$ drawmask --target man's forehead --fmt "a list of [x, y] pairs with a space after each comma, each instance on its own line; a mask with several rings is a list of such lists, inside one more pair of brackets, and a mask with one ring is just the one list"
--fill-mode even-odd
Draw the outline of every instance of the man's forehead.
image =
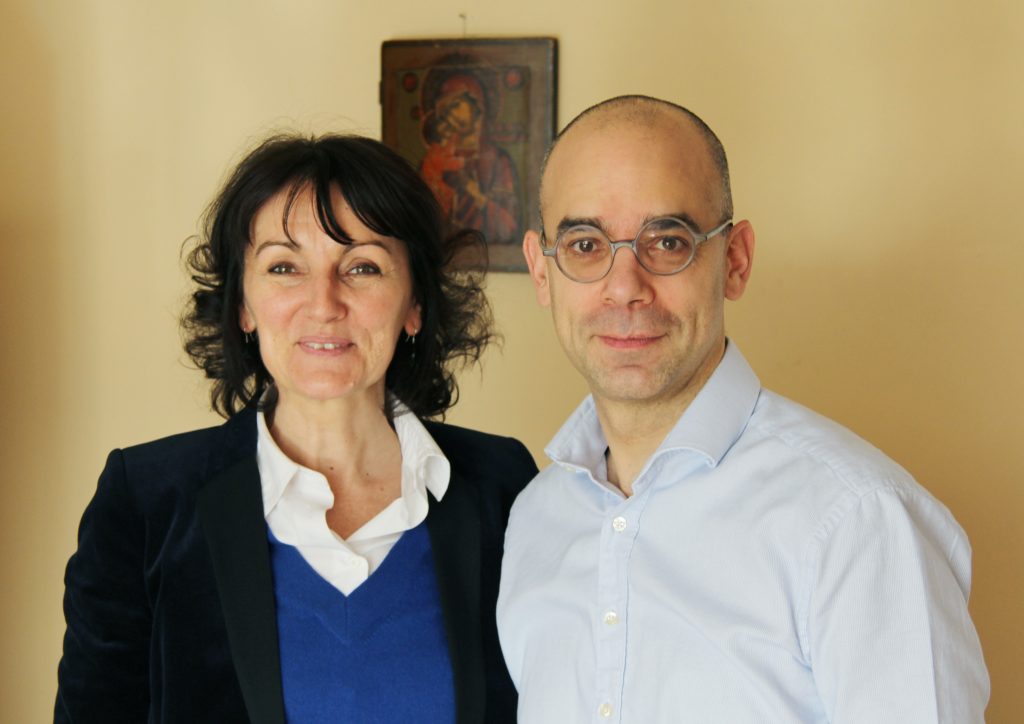
[[607, 112], [582, 119], [561, 138], [552, 150], [544, 170], [541, 189], [542, 194], [551, 181], [568, 170], [596, 165], [604, 158], [617, 158], [623, 154], [647, 156], [655, 149], [657, 157], [669, 162], [706, 171], [714, 170], [708, 145], [693, 123], [687, 119], [671, 116], [664, 112], [640, 118], [622, 117]]
[[552, 150], [549, 165], [562, 156], [572, 156], [574, 150], [595, 143], [605, 143], [608, 139], [636, 137], [653, 139], [663, 143], [673, 143], [692, 154], [707, 154], [707, 145], [695, 123], [687, 116], [658, 107], [616, 107], [598, 110], [573, 123], [558, 140]]
[[685, 212], [692, 217], [702, 216], [701, 209], [715, 200], [716, 175], [706, 144], [690, 123], [671, 117], [640, 120], [600, 117], [593, 119], [588, 117], [575, 126], [561, 139], [548, 160], [541, 186], [541, 211], [547, 224], [557, 225], [566, 216], [602, 217], [618, 204], [629, 205], [638, 217]]

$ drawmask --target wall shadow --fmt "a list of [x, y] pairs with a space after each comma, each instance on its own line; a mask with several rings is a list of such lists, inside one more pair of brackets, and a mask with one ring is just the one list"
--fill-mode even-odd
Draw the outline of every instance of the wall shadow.
[[[75, 314], [75, 301], [61, 297], [57, 195], [58, 173], [54, 62], [33, 11], [16, 3], [0, 3], [0, 26], [5, 30], [0, 49], [0, 86], [5, 90], [0, 143], [0, 235], [6, 247], [0, 270], [0, 398], [4, 402], [0, 421], [0, 456], [9, 475], [0, 485], [0, 576], [8, 591], [0, 600], [0, 638], [5, 648], [0, 667], [0, 720], [37, 721], [52, 715], [55, 675], [43, 672], [54, 663], [54, 628], [60, 614], [59, 592], [55, 597], [50, 578], [35, 568], [55, 552], [37, 549], [54, 520], [48, 516], [55, 491], [46, 489], [59, 477], [60, 441], [55, 431], [61, 414], [59, 395], [61, 367], [73, 364], [75, 349], [89, 341], [67, 337], [64, 319]], [[40, 610], [39, 600], [48, 604]]]

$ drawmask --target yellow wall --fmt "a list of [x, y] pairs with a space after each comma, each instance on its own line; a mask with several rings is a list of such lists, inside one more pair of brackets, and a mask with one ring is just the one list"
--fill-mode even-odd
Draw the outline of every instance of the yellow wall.
[[[383, 39], [459, 35], [464, 10], [470, 34], [547, 34], [560, 38], [559, 117], [563, 122], [595, 100], [625, 92], [653, 93], [691, 106], [719, 132], [731, 156], [737, 214], [752, 219], [760, 240], [748, 296], [730, 308], [729, 329], [767, 385], [837, 419], [889, 452], [948, 504], [969, 533], [975, 550], [973, 610], [995, 686], [988, 721], [1010, 724], [1024, 707], [1024, 576], [1024, 455], [1021, 443], [1024, 247], [1017, 228], [1024, 174], [1024, 5], [1014, 0], [865, 0], [845, 3], [798, 0], [483, 2], [156, 0], [149, 2], [9, 0], [0, 7], [3, 132], [0, 136], [0, 340], [0, 463], [4, 471], [0, 492], [0, 721], [45, 721], [50, 713], [62, 627], [62, 571], [106, 450], [212, 422], [201, 377], [184, 366], [174, 323], [186, 288], [178, 251], [227, 166], [254, 139], [276, 127], [379, 133], [378, 56]], [[523, 275], [494, 275], [489, 288], [507, 344], [487, 356], [484, 374], [470, 373], [452, 421], [520, 436], [537, 455], [584, 389], [567, 365]]]

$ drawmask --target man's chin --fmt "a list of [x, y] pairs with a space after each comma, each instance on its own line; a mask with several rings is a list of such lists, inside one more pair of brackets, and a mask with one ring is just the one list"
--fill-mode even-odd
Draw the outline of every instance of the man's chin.
[[649, 370], [644, 370], [633, 368], [623, 368], [610, 372], [605, 372], [599, 375], [588, 375], [589, 386], [593, 395], [597, 398], [610, 402], [637, 403], [655, 399], [662, 395], [664, 386], [662, 382], [654, 377]]

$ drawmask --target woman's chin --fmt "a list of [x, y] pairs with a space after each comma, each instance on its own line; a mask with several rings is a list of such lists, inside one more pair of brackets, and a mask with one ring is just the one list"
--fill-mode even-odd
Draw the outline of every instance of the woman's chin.
[[336, 376], [316, 376], [302, 380], [302, 384], [283, 389], [279, 384], [279, 404], [297, 404], [370, 401], [378, 404], [384, 399], [384, 390], [383, 379], [374, 384], [368, 384], [349, 378], [340, 378]]

